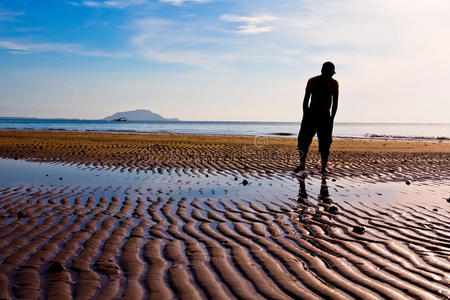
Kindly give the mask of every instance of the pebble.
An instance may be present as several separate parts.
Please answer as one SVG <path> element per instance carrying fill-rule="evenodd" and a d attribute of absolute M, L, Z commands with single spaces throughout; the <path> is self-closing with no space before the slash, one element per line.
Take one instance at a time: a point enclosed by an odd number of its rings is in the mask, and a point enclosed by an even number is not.
<path fill-rule="evenodd" d="M 64 178 L 60 177 L 59 176 L 59 180 L 62 180 Z"/>
<path fill-rule="evenodd" d="M 450 203 L 450 198 L 448 198 L 447 201 L 448 202 Z"/>
<path fill-rule="evenodd" d="M 20 218 L 25 218 L 26 217 L 24 213 L 21 211 L 20 210 L 17 214 L 17 217 Z"/>
<path fill-rule="evenodd" d="M 244 186 L 248 185 L 248 182 L 245 178 L 242 182 L 242 183 Z"/>
<path fill-rule="evenodd" d="M 65 267 L 59 262 L 51 262 L 47 270 L 49 273 L 60 272 L 65 271 Z"/>
<path fill-rule="evenodd" d="M 412 182 L 408 180 L 404 183 L 406 183 L 406 185 L 410 185 L 411 183 Z"/>
<path fill-rule="evenodd" d="M 333 177 L 332 182 L 336 182 L 336 179 L 334 178 Z"/>
<path fill-rule="evenodd" d="M 332 206 L 328 208 L 328 212 L 334 214 L 336 214 L 338 212 L 338 208 L 336 206 Z"/>
<path fill-rule="evenodd" d="M 360 226 L 354 226 L 352 231 L 355 233 L 360 234 L 364 234 L 365 232 L 365 228 Z"/>
<path fill-rule="evenodd" d="M 436 208 L 433 209 L 434 212 L 438 212 L 438 209 Z"/>

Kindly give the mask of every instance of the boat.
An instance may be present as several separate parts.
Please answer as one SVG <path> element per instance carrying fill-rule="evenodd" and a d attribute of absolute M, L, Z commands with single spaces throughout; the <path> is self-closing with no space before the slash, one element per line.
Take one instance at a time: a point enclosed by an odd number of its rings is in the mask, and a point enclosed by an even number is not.
<path fill-rule="evenodd" d="M 120 118 L 113 119 L 113 121 L 121 122 L 128 121 L 127 118 L 123 117 L 118 117 Z"/>

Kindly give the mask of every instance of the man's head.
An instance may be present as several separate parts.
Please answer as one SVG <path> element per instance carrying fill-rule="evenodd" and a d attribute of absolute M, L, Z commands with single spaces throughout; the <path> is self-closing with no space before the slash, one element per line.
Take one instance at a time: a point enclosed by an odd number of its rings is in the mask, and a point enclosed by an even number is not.
<path fill-rule="evenodd" d="M 325 62 L 322 67 L 322 69 L 321 71 L 322 75 L 331 78 L 335 73 L 335 67 L 333 63 L 331 62 Z"/>

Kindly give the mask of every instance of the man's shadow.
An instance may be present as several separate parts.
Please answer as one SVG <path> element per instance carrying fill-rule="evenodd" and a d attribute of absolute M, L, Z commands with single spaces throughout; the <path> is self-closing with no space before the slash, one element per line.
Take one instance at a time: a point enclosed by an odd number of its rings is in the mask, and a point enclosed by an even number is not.
<path fill-rule="evenodd" d="M 327 180 L 325 176 L 322 176 L 321 181 L 320 191 L 318 197 L 318 201 L 321 203 L 326 204 L 330 204 L 332 201 L 329 195 L 329 191 L 327 183 Z M 306 189 L 305 180 L 307 178 L 307 174 L 303 176 L 298 176 L 297 178 L 299 182 L 299 189 L 298 198 L 297 202 L 308 205 L 307 201 L 308 197 L 308 194 Z"/>

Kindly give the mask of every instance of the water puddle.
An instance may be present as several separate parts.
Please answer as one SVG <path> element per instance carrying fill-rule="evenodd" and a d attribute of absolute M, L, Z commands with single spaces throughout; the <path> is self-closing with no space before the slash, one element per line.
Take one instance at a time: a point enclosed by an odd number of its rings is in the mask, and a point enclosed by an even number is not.
<path fill-rule="evenodd" d="M 446 201 L 450 196 L 450 180 L 414 182 L 407 184 L 403 182 L 373 183 L 361 179 L 312 176 L 301 176 L 265 178 L 246 178 L 239 176 L 209 174 L 190 175 L 165 172 L 161 173 L 128 172 L 64 164 L 27 161 L 7 159 L 0 159 L 0 188 L 15 187 L 43 187 L 50 189 L 76 188 L 80 194 L 98 197 L 126 196 L 143 199 L 160 197 L 167 198 L 172 197 L 178 200 L 182 198 L 218 199 L 242 201 L 252 201 L 256 200 L 265 202 L 296 201 L 303 198 L 313 201 L 319 201 L 325 198 L 337 202 L 382 202 L 390 204 L 400 202 L 442 206 L 450 204 Z"/>

